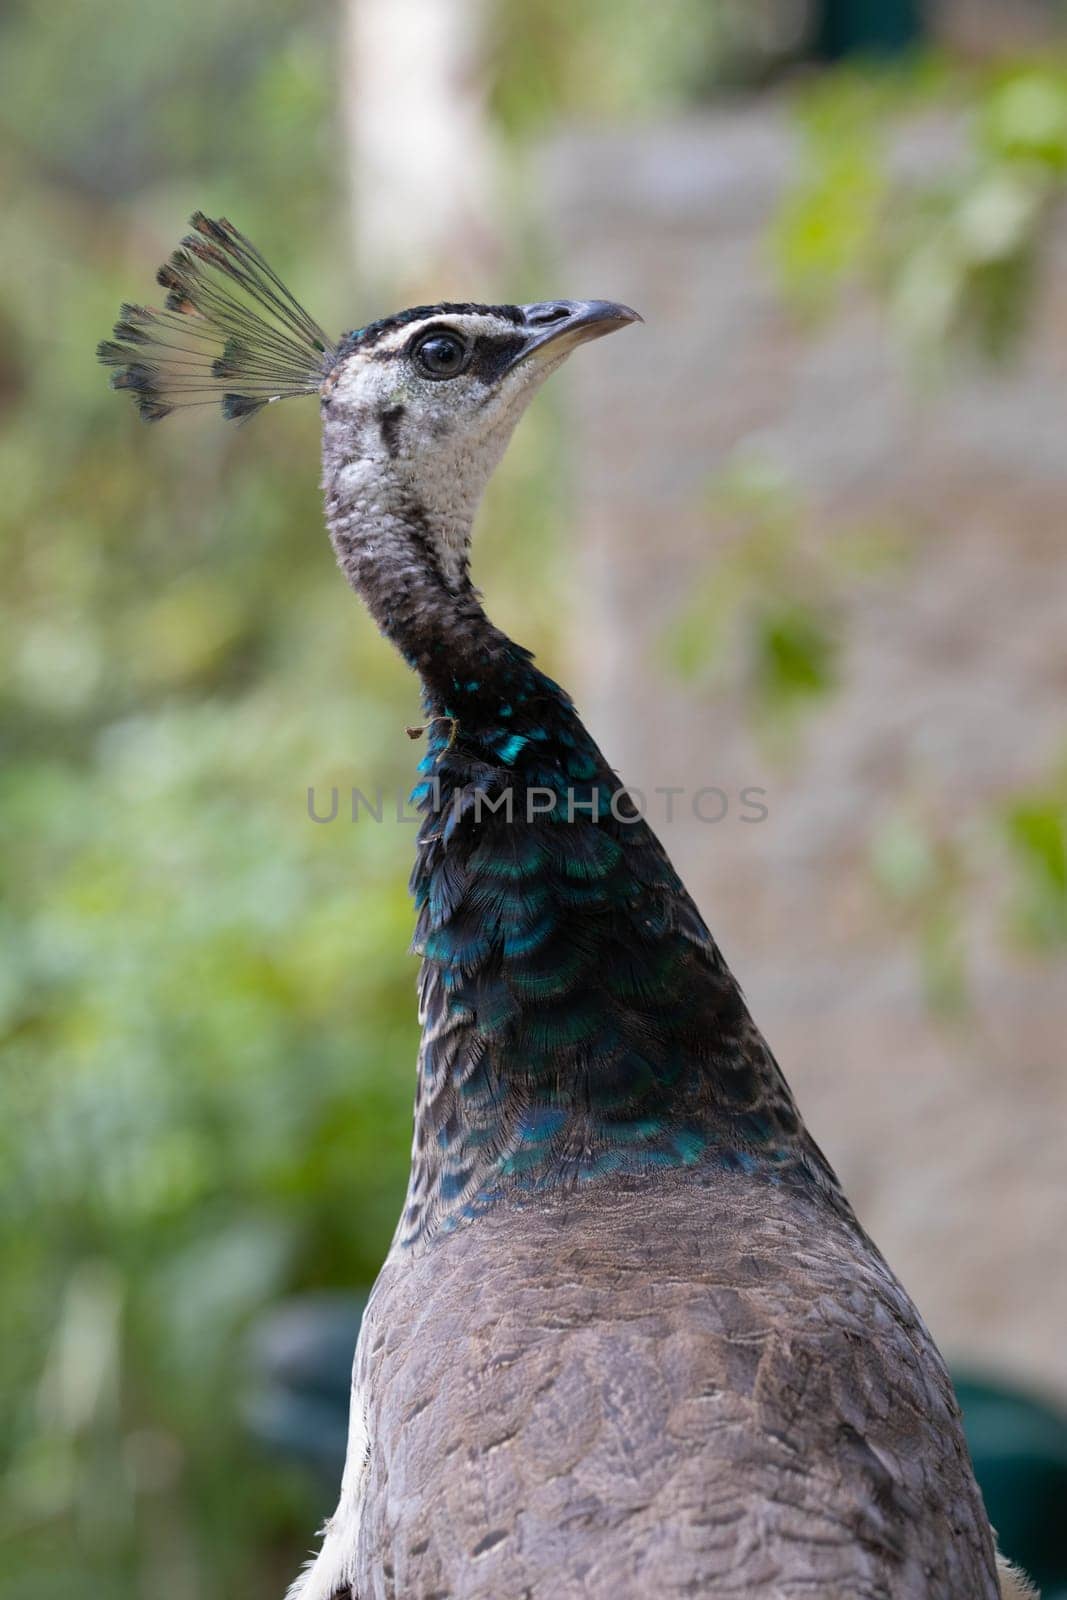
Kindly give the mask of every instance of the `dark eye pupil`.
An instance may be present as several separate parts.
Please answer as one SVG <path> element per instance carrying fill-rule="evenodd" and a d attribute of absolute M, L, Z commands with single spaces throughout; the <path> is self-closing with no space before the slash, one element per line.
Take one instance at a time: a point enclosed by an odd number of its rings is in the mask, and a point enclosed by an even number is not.
<path fill-rule="evenodd" d="M 463 365 L 465 353 L 463 345 L 456 339 L 443 335 L 436 335 L 425 340 L 418 350 L 418 359 L 426 371 L 435 376 L 447 376 L 458 372 Z"/>

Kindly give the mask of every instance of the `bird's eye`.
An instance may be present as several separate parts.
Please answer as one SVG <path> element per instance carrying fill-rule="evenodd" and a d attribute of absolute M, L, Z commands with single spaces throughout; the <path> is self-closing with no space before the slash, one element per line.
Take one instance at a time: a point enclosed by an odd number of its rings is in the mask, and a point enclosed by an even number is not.
<path fill-rule="evenodd" d="M 464 371 L 470 359 L 471 349 L 458 337 L 450 333 L 433 332 L 424 337 L 414 350 L 414 358 L 424 375 L 436 379 L 451 379 Z"/>

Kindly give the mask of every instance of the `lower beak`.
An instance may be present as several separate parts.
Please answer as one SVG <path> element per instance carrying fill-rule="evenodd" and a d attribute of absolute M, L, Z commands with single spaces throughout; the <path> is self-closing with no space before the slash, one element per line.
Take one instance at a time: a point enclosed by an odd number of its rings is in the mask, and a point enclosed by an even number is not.
<path fill-rule="evenodd" d="M 515 359 L 516 365 L 536 353 L 554 359 L 565 355 L 578 345 L 606 335 L 635 322 L 644 321 L 638 313 L 625 305 L 606 301 L 555 301 L 530 304 L 522 307 L 527 340 Z"/>

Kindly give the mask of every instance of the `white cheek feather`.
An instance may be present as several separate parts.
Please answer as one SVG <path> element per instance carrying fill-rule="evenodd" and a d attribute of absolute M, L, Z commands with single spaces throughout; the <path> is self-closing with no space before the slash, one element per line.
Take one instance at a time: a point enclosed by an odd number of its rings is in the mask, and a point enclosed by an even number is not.
<path fill-rule="evenodd" d="M 368 490 L 372 490 L 379 480 L 380 468 L 377 463 L 365 457 L 360 457 L 348 462 L 338 473 L 338 485 L 349 496 L 363 496 Z M 367 508 L 369 512 L 376 510 L 375 506 Z"/>
<path fill-rule="evenodd" d="M 347 1600 L 355 1579 L 364 1487 L 368 1465 L 370 1440 L 362 1391 L 352 1384 L 349 1425 L 346 1459 L 338 1507 L 323 1527 L 323 1547 L 290 1588 L 285 1600 Z"/>

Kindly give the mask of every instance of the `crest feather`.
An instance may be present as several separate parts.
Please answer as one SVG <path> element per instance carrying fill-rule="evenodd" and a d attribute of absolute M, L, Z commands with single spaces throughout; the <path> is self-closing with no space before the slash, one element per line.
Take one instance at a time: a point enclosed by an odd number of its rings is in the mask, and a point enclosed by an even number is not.
<path fill-rule="evenodd" d="M 280 279 L 257 248 L 225 218 L 213 219 L 198 211 L 190 218 L 192 230 L 157 273 L 157 283 L 167 291 L 163 309 L 123 303 L 111 340 L 101 341 L 96 353 L 101 362 L 112 368 L 111 387 L 129 391 L 143 420 L 156 422 L 178 408 L 219 402 L 225 418 L 243 421 L 274 400 L 315 393 L 337 358 L 337 348 Z"/>

